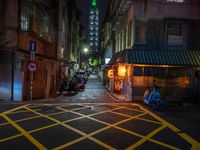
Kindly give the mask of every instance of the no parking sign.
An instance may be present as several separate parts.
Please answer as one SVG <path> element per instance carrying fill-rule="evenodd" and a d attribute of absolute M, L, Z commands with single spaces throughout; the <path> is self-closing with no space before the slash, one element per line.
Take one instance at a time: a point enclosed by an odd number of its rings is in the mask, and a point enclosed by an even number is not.
<path fill-rule="evenodd" d="M 35 62 L 31 61 L 29 61 L 27 67 L 29 71 L 34 72 L 37 70 L 37 66 Z"/>

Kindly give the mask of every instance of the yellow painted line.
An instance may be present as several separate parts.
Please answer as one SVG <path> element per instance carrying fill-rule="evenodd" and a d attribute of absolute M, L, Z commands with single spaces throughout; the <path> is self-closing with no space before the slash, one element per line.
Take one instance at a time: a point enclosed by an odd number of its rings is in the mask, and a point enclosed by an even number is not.
<path fill-rule="evenodd" d="M 63 145 L 57 147 L 52 150 L 59 150 L 70 146 L 87 138 L 91 140 L 92 141 L 93 141 L 101 146 L 106 148 L 109 149 L 113 149 L 114 150 L 114 148 L 107 144 L 92 137 L 90 136 L 94 135 L 94 132 L 92 135 L 92 133 L 88 135 L 86 135 L 73 141 L 67 143 Z M 99 130 L 98 131 L 97 133 L 97 130 L 95 134 L 98 133 L 107 129 L 111 127 L 106 127 L 104 128 L 103 128 Z"/>
<path fill-rule="evenodd" d="M 59 124 L 57 123 L 50 125 L 39 128 L 29 131 L 28 132 L 28 133 L 32 133 L 46 129 L 51 128 L 49 127 L 53 127 Z"/>
<path fill-rule="evenodd" d="M 162 126 L 156 129 L 146 136 L 144 137 L 140 140 L 129 147 L 128 146 L 127 150 L 133 150 L 134 149 L 145 142 L 146 141 L 159 132 L 163 129 L 167 127 L 166 126 Z"/>
<path fill-rule="evenodd" d="M 148 122 L 157 124 L 162 125 L 164 124 L 161 122 L 159 122 L 152 120 L 141 118 L 135 118 L 138 120 L 142 120 Z"/>
<path fill-rule="evenodd" d="M 128 121 L 141 116 L 147 114 L 145 113 L 143 114 L 142 114 L 135 116 L 131 118 L 128 118 L 124 120 L 117 122 L 113 124 L 111 124 L 105 123 L 109 125 L 108 126 L 93 132 L 88 135 L 92 136 L 107 129 L 113 127 L 115 128 L 117 125 Z"/>
<path fill-rule="evenodd" d="M 88 118 L 93 120 L 104 124 L 109 125 L 109 124 L 104 122 L 91 117 L 90 116 L 89 114 L 88 116 L 83 114 L 82 114 L 78 112 L 73 111 L 69 111 L 72 113 L 82 116 L 82 117 L 77 118 L 73 119 L 73 121 L 78 120 L 84 118 Z M 58 109 L 62 109 L 62 110 L 64 109 L 60 108 Z M 68 121 L 63 122 L 65 123 Z M 92 113 L 92 115 L 93 115 L 93 114 Z"/>
<path fill-rule="evenodd" d="M 47 126 L 36 129 L 29 131 L 26 132 L 29 133 L 29 134 L 35 132 L 43 130 L 54 126 L 58 125 L 58 123 L 57 123 Z M 0 141 L 0 142 L 4 142 L 9 140 L 14 139 L 18 137 L 23 136 L 23 134 L 19 134 L 5 138 L 1 140 Z"/>
<path fill-rule="evenodd" d="M 1 122 L 0 127 L 2 126 L 10 124 L 7 122 L 3 123 L 2 124 Z"/>
<path fill-rule="evenodd" d="M 30 111 L 31 111 L 36 114 L 46 118 L 55 122 L 63 126 L 64 127 L 73 131 L 80 134 L 81 135 L 85 136 L 86 134 L 85 133 L 74 128 L 66 124 L 65 124 L 62 122 L 48 116 L 35 111 L 30 109 L 31 108 L 28 108 L 24 107 L 27 109 Z"/>
<path fill-rule="evenodd" d="M 142 138 L 146 137 L 135 132 L 122 128 L 118 126 L 115 126 L 113 127 L 117 129 L 128 133 L 139 137 Z M 170 149 L 178 149 L 175 147 L 162 142 L 154 140 L 155 139 L 148 139 L 148 140 L 157 144 L 161 145 Z M 135 119 L 137 119 L 136 117 Z"/>
<path fill-rule="evenodd" d="M 142 109 L 155 118 L 161 122 L 162 122 L 173 131 L 175 132 L 181 137 L 185 140 L 192 145 L 192 149 L 197 150 L 195 149 L 200 149 L 200 143 L 192 138 L 188 135 L 184 133 L 179 129 L 170 123 L 160 117 L 146 109 L 142 107 Z"/>
<path fill-rule="evenodd" d="M 70 146 L 85 139 L 87 138 L 84 137 L 80 137 L 82 138 L 79 138 L 70 142 L 69 142 L 65 144 L 52 149 L 53 150 L 59 150 Z"/>
<path fill-rule="evenodd" d="M 17 110 L 25 107 L 26 106 L 30 105 L 31 104 L 28 104 L 24 105 L 11 109 L 1 113 L 2 115 L 2 116 L 9 113 Z"/>
<path fill-rule="evenodd" d="M 7 116 L 3 114 L 2 116 L 14 127 L 19 131 L 28 139 L 39 149 L 42 150 L 47 150 L 42 144 L 33 137 L 26 131 L 18 125 L 8 117 Z"/>
<path fill-rule="evenodd" d="M 138 112 L 144 112 L 144 111 L 136 109 L 129 108 L 127 107 L 123 107 L 128 110 L 132 110 Z"/>
<path fill-rule="evenodd" d="M 115 126 L 116 125 L 117 125 L 130 120 L 134 118 L 136 118 L 146 114 L 146 113 L 141 114 L 127 119 L 121 121 L 114 124 L 110 124 L 96 119 L 89 116 L 93 115 L 95 114 L 88 115 L 88 116 L 83 114 L 77 113 L 79 112 L 73 112 L 76 113 L 84 117 L 91 119 L 95 121 L 100 122 L 107 125 L 107 127 L 102 128 L 87 135 L 88 134 L 82 135 L 84 136 L 80 139 L 75 140 L 77 141 L 72 141 L 73 144 L 79 141 L 80 140 L 84 140 L 82 139 L 88 138 L 93 141 L 104 147 L 108 149 L 116 149 L 112 147 L 107 144 L 96 139 L 92 137 L 94 135 L 105 130 Z M 67 148 L 65 147 L 72 145 L 67 143 L 65 144 L 60 146 L 54 149 L 58 149 Z M 63 108 L 59 108 L 59 109 L 64 110 Z"/>
<path fill-rule="evenodd" d="M 125 114 L 113 111 L 110 112 L 114 114 L 115 114 L 126 117 L 134 117 L 126 114 Z"/>
<path fill-rule="evenodd" d="M 48 126 L 46 126 L 32 130 L 26 132 L 31 133 L 32 133 L 46 129 L 54 126 L 59 125 L 59 123 L 56 123 Z M 22 134 L 18 134 L 10 137 L 4 138 L 6 139 L 1 139 L 0 142 L 4 142 L 18 137 L 22 136 Z M 71 120 L 63 121 L 63 123 L 65 123 L 70 122 L 81 118 L 85 118 L 83 117 L 78 117 L 80 118 L 69 119 Z M 42 116 L 37 116 L 40 117 Z"/>
<path fill-rule="evenodd" d="M 60 106 L 55 107 L 58 108 L 56 109 L 61 108 L 67 111 L 75 110 L 79 110 L 87 108 L 91 108 L 89 106 L 85 106 L 80 108 L 76 108 L 69 110 L 71 109 L 67 109 Z"/>
<path fill-rule="evenodd" d="M 92 137 L 89 137 L 87 138 L 93 141 L 101 146 L 106 148 L 110 150 L 117 150 L 117 149 L 101 141 L 97 139 Z"/>
<path fill-rule="evenodd" d="M 122 131 L 133 135 L 141 138 L 144 138 L 144 136 L 135 132 L 125 129 L 121 127 L 114 125 L 116 126 L 112 126 L 115 128 Z"/>
<path fill-rule="evenodd" d="M 152 139 L 149 139 L 149 141 L 154 142 L 154 143 L 162 146 L 173 150 L 181 150 L 181 149 L 168 144 Z"/>
<path fill-rule="evenodd" d="M 56 108 L 64 111 L 70 112 L 81 115 L 82 116 L 86 116 L 84 117 L 88 116 L 92 116 L 104 113 L 109 112 L 111 112 L 111 110 L 115 110 L 123 108 L 123 107 L 116 108 L 109 110 L 102 111 L 100 112 L 94 113 L 90 115 L 85 115 L 80 113 L 73 110 L 66 110 L 63 108 L 58 107 Z"/>
<path fill-rule="evenodd" d="M 27 121 L 32 119 L 41 118 L 41 116 L 35 116 L 26 118 L 23 119 L 15 120 L 16 124 L 18 122 Z M 51 116 L 61 114 L 66 112 L 58 112 L 56 113 L 52 113 L 47 115 L 47 116 Z M 1 125 L 0 123 L 0 127 L 6 125 L 10 123 L 2 123 Z M 9 114 L 10 114 L 10 113 L 9 112 Z"/>
<path fill-rule="evenodd" d="M 22 134 L 16 134 L 18 135 L 11 136 L 0 140 L 0 143 L 3 142 L 13 139 L 24 135 Z"/>
<path fill-rule="evenodd" d="M 20 110 L 22 111 L 16 111 L 9 113 L 9 115 L 12 114 L 25 113 L 30 111 L 24 110 Z M 36 111 L 40 110 L 41 109 L 36 109 Z"/>

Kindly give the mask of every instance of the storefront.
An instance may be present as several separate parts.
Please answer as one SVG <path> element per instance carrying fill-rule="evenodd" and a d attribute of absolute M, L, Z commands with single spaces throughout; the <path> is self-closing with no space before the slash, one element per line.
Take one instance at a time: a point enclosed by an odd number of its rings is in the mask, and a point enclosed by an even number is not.
<path fill-rule="evenodd" d="M 137 50 L 129 49 L 120 52 L 114 55 L 109 64 L 108 72 L 112 70 L 113 75 L 109 77 L 109 87 L 111 91 L 120 94 L 124 95 L 130 101 L 140 101 L 143 99 L 143 95 L 146 88 L 151 88 L 156 85 L 160 88 L 161 97 L 169 100 L 170 101 L 179 101 L 187 99 L 196 99 L 195 95 L 198 94 L 194 92 L 195 78 L 194 74 L 195 70 L 200 64 L 200 52 L 194 51 L 157 51 Z"/>

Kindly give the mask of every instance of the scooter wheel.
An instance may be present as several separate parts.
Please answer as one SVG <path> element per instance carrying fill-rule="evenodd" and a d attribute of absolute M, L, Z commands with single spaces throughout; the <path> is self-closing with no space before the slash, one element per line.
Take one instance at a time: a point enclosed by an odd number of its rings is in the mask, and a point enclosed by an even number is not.
<path fill-rule="evenodd" d="M 151 109 L 154 110 L 159 110 L 159 109 L 161 105 L 159 101 L 151 101 L 153 102 L 149 102 L 151 103 L 149 104 Z"/>

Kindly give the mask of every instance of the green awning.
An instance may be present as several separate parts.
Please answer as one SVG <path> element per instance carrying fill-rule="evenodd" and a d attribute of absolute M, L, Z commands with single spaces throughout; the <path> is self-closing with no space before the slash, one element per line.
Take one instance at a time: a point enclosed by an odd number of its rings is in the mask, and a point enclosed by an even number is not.
<path fill-rule="evenodd" d="M 125 50 L 124 50 L 115 54 L 111 59 L 108 65 L 111 65 L 119 63 L 137 64 L 152 65 L 163 65 L 180 66 L 184 66 L 199 67 L 200 65 L 200 51 L 191 51 L 171 50 L 169 51 L 165 50 L 139 50 L 131 49 L 127 49 Z"/>

